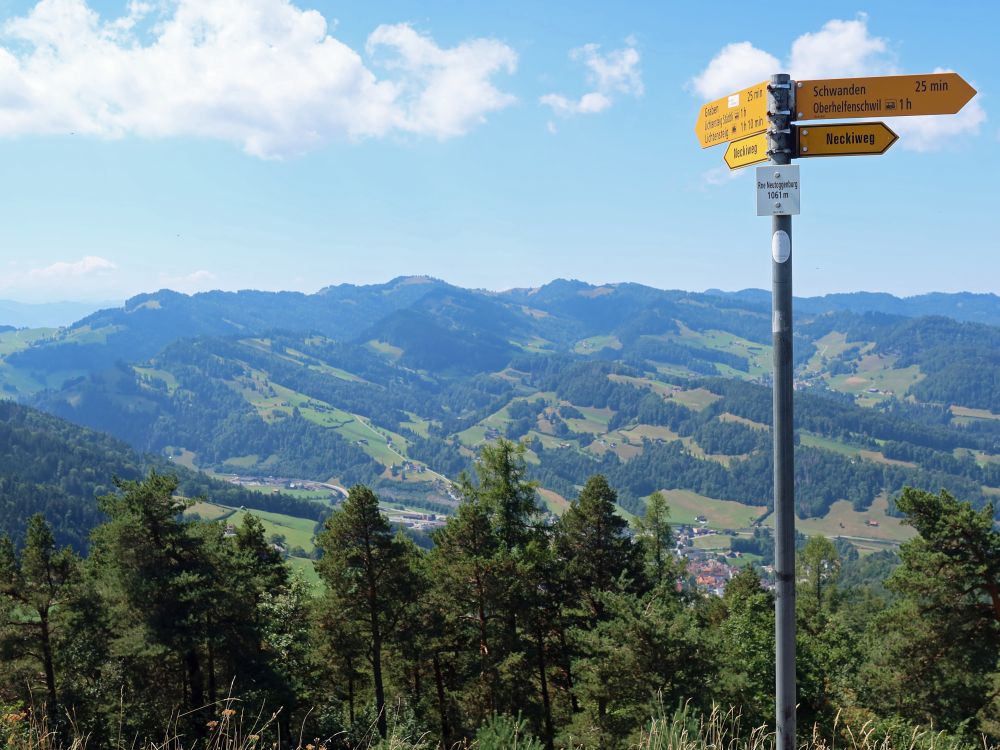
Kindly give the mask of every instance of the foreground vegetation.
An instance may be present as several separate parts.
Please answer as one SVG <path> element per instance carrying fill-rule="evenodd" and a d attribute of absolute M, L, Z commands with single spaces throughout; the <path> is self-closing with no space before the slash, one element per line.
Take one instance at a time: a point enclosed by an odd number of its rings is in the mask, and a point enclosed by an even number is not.
<path fill-rule="evenodd" d="M 30 520 L 23 545 L 0 541 L 0 731 L 11 747 L 172 748 L 328 747 L 633 748 L 770 747 L 767 726 L 773 716 L 773 598 L 752 568 L 731 578 L 721 598 L 698 595 L 675 556 L 666 500 L 654 493 L 634 530 L 616 512 L 616 493 L 603 476 L 592 476 L 558 521 L 541 514 L 520 445 L 503 440 L 482 449 L 474 478 L 461 481 L 462 503 L 426 553 L 390 528 L 371 489 L 357 484 L 317 538 L 322 595 L 314 598 L 274 550 L 260 521 L 248 513 L 231 536 L 220 523 L 185 520 L 175 478 L 153 472 L 144 480 L 121 480 L 99 503 L 108 520 L 94 530 L 86 559 L 55 545 L 48 523 L 41 515 Z M 814 728 L 809 747 L 920 748 L 982 747 L 1000 739 L 1000 540 L 990 505 L 978 511 L 948 495 L 905 489 L 895 503 L 919 535 L 903 544 L 897 563 L 889 552 L 859 558 L 851 548 L 815 536 L 799 550 L 799 726 Z"/>

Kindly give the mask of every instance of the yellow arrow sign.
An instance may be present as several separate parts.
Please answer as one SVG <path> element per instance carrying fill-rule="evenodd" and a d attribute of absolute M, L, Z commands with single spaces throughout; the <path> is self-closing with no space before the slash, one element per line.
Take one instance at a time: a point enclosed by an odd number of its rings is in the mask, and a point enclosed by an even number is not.
<path fill-rule="evenodd" d="M 795 110 L 798 120 L 834 119 L 949 114 L 957 113 L 977 92 L 956 73 L 934 73 L 936 74 L 797 81 L 796 86 Z"/>
<path fill-rule="evenodd" d="M 767 153 L 768 147 L 766 134 L 755 134 L 729 143 L 724 156 L 727 165 L 733 170 L 767 161 L 769 157 Z"/>
<path fill-rule="evenodd" d="M 695 127 L 695 131 L 703 149 L 709 147 L 766 131 L 768 126 L 767 113 L 767 82 L 765 81 L 709 103 L 701 108 Z"/>
<path fill-rule="evenodd" d="M 858 155 L 881 155 L 898 140 L 898 136 L 882 122 L 867 123 L 824 125 L 801 125 L 797 127 L 797 157 L 839 156 Z"/>

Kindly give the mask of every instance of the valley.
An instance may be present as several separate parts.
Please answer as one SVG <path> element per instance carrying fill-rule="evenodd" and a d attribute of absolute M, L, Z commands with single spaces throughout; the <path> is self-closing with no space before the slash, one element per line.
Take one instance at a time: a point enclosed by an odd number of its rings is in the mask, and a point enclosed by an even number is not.
<path fill-rule="evenodd" d="M 388 503 L 431 514 L 451 514 L 460 498 L 454 480 L 472 469 L 480 447 L 501 437 L 523 442 L 529 469 L 547 509 L 559 515 L 591 473 L 604 473 L 618 490 L 621 513 L 638 514 L 651 491 L 666 490 L 678 524 L 704 515 L 706 528 L 751 533 L 756 521 L 767 525 L 770 496 L 770 351 L 766 300 L 657 290 L 633 284 L 594 286 L 560 280 L 538 289 L 491 293 L 460 289 L 432 279 L 413 276 L 373 287 L 335 287 L 315 295 L 229 293 L 145 295 L 61 329 L 17 329 L 0 333 L 0 386 L 9 396 L 84 426 L 112 434 L 137 449 L 215 478 L 324 504 L 356 481 L 371 484 Z M 801 530 L 852 540 L 864 552 L 908 538 L 894 515 L 893 497 L 903 486 L 946 487 L 982 506 L 1000 487 L 1000 427 L 989 392 L 955 375 L 1000 351 L 1000 328 L 945 318 L 912 318 L 843 308 L 823 309 L 819 298 L 798 303 L 806 309 L 796 342 L 798 508 Z M 923 345 L 908 345 L 915 328 Z"/>

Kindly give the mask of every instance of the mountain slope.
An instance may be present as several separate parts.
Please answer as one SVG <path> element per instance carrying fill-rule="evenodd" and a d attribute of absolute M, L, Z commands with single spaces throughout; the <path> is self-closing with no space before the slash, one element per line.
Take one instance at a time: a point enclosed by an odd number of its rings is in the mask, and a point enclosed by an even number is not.
<path fill-rule="evenodd" d="M 102 520 L 95 497 L 113 490 L 112 478 L 139 479 L 151 469 L 176 474 L 181 481 L 180 491 L 190 497 L 202 496 L 237 506 L 291 511 L 304 517 L 318 518 L 322 506 L 285 496 L 265 495 L 218 481 L 155 457 L 141 455 L 111 436 L 84 428 L 40 411 L 9 401 L 0 401 L 0 534 L 9 534 L 16 542 L 22 538 L 29 517 L 34 513 L 43 512 L 53 528 L 58 543 L 71 545 L 78 550 L 86 549 L 88 531 Z"/>

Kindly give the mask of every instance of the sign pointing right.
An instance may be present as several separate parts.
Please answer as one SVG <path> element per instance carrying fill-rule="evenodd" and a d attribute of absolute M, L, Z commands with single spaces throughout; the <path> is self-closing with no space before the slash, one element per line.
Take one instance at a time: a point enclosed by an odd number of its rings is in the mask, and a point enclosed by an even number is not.
<path fill-rule="evenodd" d="M 932 73 L 934 74 L 796 81 L 795 120 L 840 119 L 949 114 L 955 114 L 978 93 L 958 73 Z"/>
<path fill-rule="evenodd" d="M 882 122 L 867 123 L 822 125 L 799 125 L 796 129 L 796 157 L 842 156 L 855 155 L 881 155 L 898 140 L 898 136 Z"/>

